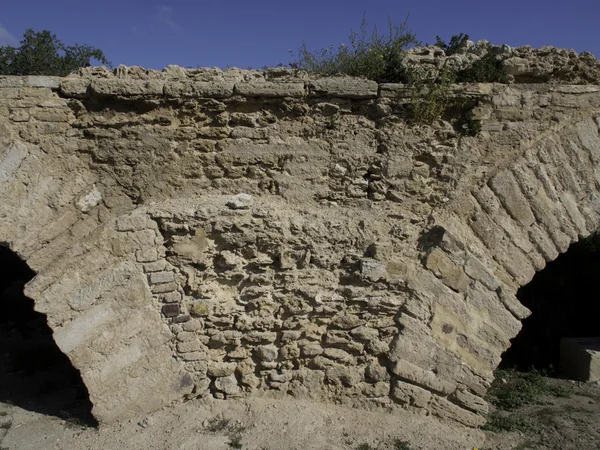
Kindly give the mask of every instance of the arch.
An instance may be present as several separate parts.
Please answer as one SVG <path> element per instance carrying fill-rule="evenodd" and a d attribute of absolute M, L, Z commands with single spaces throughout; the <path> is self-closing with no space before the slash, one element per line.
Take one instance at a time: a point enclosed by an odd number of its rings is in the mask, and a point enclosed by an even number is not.
<path fill-rule="evenodd" d="M 575 120 L 555 134 L 545 134 L 541 140 L 530 143 L 523 156 L 509 163 L 483 182 L 466 188 L 445 210 L 436 213 L 435 224 L 422 239 L 424 269 L 418 289 L 420 301 L 428 301 L 432 310 L 428 329 L 419 331 L 409 318 L 399 318 L 406 323 L 394 350 L 399 360 L 410 357 L 397 350 L 419 340 L 421 349 L 428 343 L 439 361 L 429 362 L 440 381 L 452 381 L 465 391 L 462 398 L 442 395 L 466 411 L 485 414 L 485 408 L 478 409 L 503 354 L 521 328 L 521 321 L 530 315 L 530 311 L 520 303 L 516 296 L 518 289 L 528 284 L 536 273 L 567 250 L 572 243 L 588 236 L 600 227 L 600 120 L 594 116 Z M 469 377 L 443 369 L 449 362 L 455 367 L 466 364 Z"/>
<path fill-rule="evenodd" d="M 52 337 L 52 332 L 44 315 L 34 311 L 33 301 L 24 295 L 24 285 L 36 275 L 22 260 L 5 245 L 0 245 L 0 305 L 2 312 L 0 319 L 0 340 L 3 357 L 0 373 L 0 399 L 4 402 L 44 414 L 56 415 L 64 419 L 73 419 L 83 423 L 94 424 L 88 393 L 79 373 L 56 345 Z"/>
<path fill-rule="evenodd" d="M 291 72 L 278 79 L 238 73 L 168 71 L 164 73 L 119 69 L 116 74 L 94 69 L 63 80 L 13 78 L 1 84 L 0 102 L 9 109 L 14 101 L 28 113 L 0 119 L 0 239 L 38 274 L 25 287 L 37 311 L 45 314 L 57 345 L 82 375 L 97 419 L 106 422 L 145 413 L 188 395 L 228 398 L 259 390 L 393 408 L 416 408 L 472 426 L 482 424 L 488 407 L 483 399 L 501 355 L 530 312 L 515 297 L 516 291 L 580 237 L 598 228 L 600 204 L 597 188 L 600 159 L 597 112 L 600 108 L 597 86 L 510 85 L 459 85 L 453 93 L 468 98 L 474 120 L 483 121 L 480 137 L 460 137 L 450 125 L 406 129 L 398 120 L 407 103 L 406 87 L 349 79 L 304 80 Z M 332 128 L 328 116 L 331 112 L 342 119 Z"/>
<path fill-rule="evenodd" d="M 192 380 L 173 357 L 169 344 L 173 336 L 163 320 L 142 266 L 138 261 L 139 254 L 150 248 L 157 254 L 158 236 L 150 221 L 135 225 L 135 219 L 122 219 L 119 226 L 114 216 L 127 208 L 127 204 L 112 210 L 101 201 L 105 193 L 97 178 L 82 162 L 75 159 L 64 165 L 61 154 L 51 154 L 31 144 L 13 138 L 0 153 L 0 218 L 0 240 L 37 274 L 25 285 L 25 296 L 33 300 L 35 312 L 45 315 L 57 346 L 79 372 L 88 391 L 94 417 L 102 423 L 139 415 L 154 410 L 180 398 L 194 388 Z"/>

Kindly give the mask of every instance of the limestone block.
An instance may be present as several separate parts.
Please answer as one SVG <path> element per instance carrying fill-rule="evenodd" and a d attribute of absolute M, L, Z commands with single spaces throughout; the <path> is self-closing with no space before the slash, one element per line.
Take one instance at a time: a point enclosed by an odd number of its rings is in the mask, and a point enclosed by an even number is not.
<path fill-rule="evenodd" d="M 214 362 L 209 365 L 207 372 L 209 376 L 220 378 L 221 377 L 227 377 L 233 374 L 236 369 L 237 363 Z"/>
<path fill-rule="evenodd" d="M 220 391 L 226 394 L 230 397 L 239 396 L 241 392 L 241 389 L 238 384 L 235 375 L 230 375 L 225 377 L 221 377 L 215 380 L 215 388 Z"/>
<path fill-rule="evenodd" d="M 242 193 L 236 195 L 232 197 L 227 201 L 226 206 L 232 209 L 236 210 L 243 209 L 247 209 L 251 207 L 253 203 L 252 195 Z"/>
<path fill-rule="evenodd" d="M 115 227 L 116 230 L 121 232 L 132 231 L 140 231 L 148 228 L 148 218 L 144 215 L 128 215 L 126 216 L 120 217 L 116 220 Z"/>
<path fill-rule="evenodd" d="M 332 323 L 333 326 L 344 330 L 350 330 L 359 326 L 365 322 L 358 317 L 358 316 L 350 314 L 341 314 L 334 319 Z"/>
<path fill-rule="evenodd" d="M 352 98 L 353 99 L 376 98 L 378 94 L 378 84 L 374 81 L 356 78 L 346 77 L 335 78 L 331 77 L 312 81 L 308 84 L 310 96 L 325 97 Z"/>
<path fill-rule="evenodd" d="M 206 361 L 207 359 L 207 355 L 206 353 L 201 351 L 196 351 L 198 352 L 182 353 L 181 358 L 185 361 L 191 362 L 200 361 Z"/>
<path fill-rule="evenodd" d="M 359 369 L 355 367 L 348 367 L 336 365 L 329 368 L 325 371 L 327 381 L 335 385 L 341 384 L 345 386 L 352 387 L 364 380 L 361 374 Z"/>
<path fill-rule="evenodd" d="M 531 315 L 531 311 L 523 305 L 521 303 L 514 295 L 502 289 L 498 289 L 498 295 L 501 301 L 506 308 L 519 320 L 523 320 Z"/>
<path fill-rule="evenodd" d="M 343 350 L 335 348 L 325 348 L 323 352 L 323 356 L 332 360 L 351 365 L 356 363 L 356 359 L 347 352 Z"/>
<path fill-rule="evenodd" d="M 197 340 L 191 340 L 193 341 L 183 342 L 178 342 L 177 345 L 177 351 L 181 353 L 187 353 L 200 351 L 204 349 L 205 348 L 203 344 L 199 341 Z"/>
<path fill-rule="evenodd" d="M 387 272 L 385 264 L 374 260 L 361 260 L 360 265 L 361 277 L 366 280 L 373 282 L 376 282 L 386 278 Z"/>
<path fill-rule="evenodd" d="M 65 78 L 61 79 L 60 86 L 60 90 L 62 94 L 66 97 L 75 98 L 83 98 L 87 95 L 88 89 L 91 84 L 91 79 L 83 78 Z"/>
<path fill-rule="evenodd" d="M 238 82 L 235 86 L 235 92 L 236 94 L 248 97 L 292 97 L 297 98 L 304 97 L 306 94 L 304 82 L 260 82 L 242 83 Z"/>
<path fill-rule="evenodd" d="M 175 278 L 173 272 L 169 271 L 166 271 L 162 272 L 154 272 L 149 274 L 149 282 L 152 284 L 160 284 L 173 282 Z"/>
<path fill-rule="evenodd" d="M 25 79 L 21 77 L 7 76 L 2 76 L 4 77 L 0 77 L 0 89 L 9 88 L 16 88 L 21 87 L 25 85 Z"/>
<path fill-rule="evenodd" d="M 392 398 L 404 405 L 408 405 L 420 408 L 425 408 L 432 397 L 432 393 L 418 386 L 400 381 L 395 381 L 392 385 L 391 394 Z"/>
<path fill-rule="evenodd" d="M 392 372 L 399 377 L 414 384 L 422 386 L 445 395 L 449 394 L 456 389 L 455 385 L 449 382 L 439 379 L 432 371 L 423 369 L 405 360 L 399 359 L 392 367 Z"/>
<path fill-rule="evenodd" d="M 323 348 L 317 343 L 307 343 L 302 346 L 302 355 L 305 357 L 314 357 L 320 355 L 324 352 Z"/>
<path fill-rule="evenodd" d="M 142 263 L 151 263 L 156 261 L 159 259 L 158 252 L 155 248 L 149 248 L 136 251 L 136 261 Z M 145 269 L 149 272 L 153 270 L 147 270 L 145 266 Z"/>
<path fill-rule="evenodd" d="M 489 410 L 489 405 L 484 399 L 480 397 L 463 390 L 456 390 L 451 396 L 452 400 L 468 409 L 473 411 L 484 415 L 488 414 Z"/>
<path fill-rule="evenodd" d="M 164 94 L 169 97 L 212 98 L 227 98 L 232 96 L 234 91 L 234 83 L 226 81 L 214 81 L 210 82 L 194 81 L 166 81 L 164 87 Z"/>
<path fill-rule="evenodd" d="M 460 292 L 466 290 L 470 282 L 464 271 L 460 268 L 442 251 L 438 249 L 433 249 L 427 257 L 426 262 L 426 267 L 429 269 L 448 286 L 453 289 Z"/>
<path fill-rule="evenodd" d="M 17 88 L 3 88 L 1 89 L 0 90 L 0 99 L 17 99 L 22 97 L 22 90 Z"/>
<path fill-rule="evenodd" d="M 527 201 L 521 191 L 512 172 L 507 171 L 503 171 L 490 180 L 490 186 L 500 199 L 509 212 L 522 226 L 527 227 L 536 222 L 535 218 Z"/>
<path fill-rule="evenodd" d="M 464 269 L 466 274 L 475 280 L 479 281 L 488 288 L 493 291 L 494 291 L 500 287 L 500 282 L 485 266 L 480 260 L 475 257 L 471 255 L 466 261 Z"/>
<path fill-rule="evenodd" d="M 376 382 L 389 381 L 390 377 L 387 368 L 379 364 L 377 361 L 373 360 L 366 365 L 365 372 L 365 376 L 368 381 L 372 382 Z"/>
<path fill-rule="evenodd" d="M 256 357 L 262 361 L 271 362 L 277 358 L 278 354 L 278 348 L 273 345 L 268 345 L 266 346 L 259 346 L 255 349 L 255 353 Z"/>
<path fill-rule="evenodd" d="M 380 93 L 381 98 L 397 98 L 409 100 L 411 96 L 411 90 L 409 86 L 401 83 L 383 83 L 379 85 Z"/>
<path fill-rule="evenodd" d="M 179 315 L 181 311 L 179 305 L 175 304 L 166 304 L 162 306 L 161 311 L 165 317 L 170 318 L 171 318 L 175 317 Z"/>
<path fill-rule="evenodd" d="M 170 283 L 166 283 L 154 285 L 151 288 L 152 293 L 157 294 L 162 294 L 169 293 L 173 291 L 176 291 L 178 287 L 177 283 L 173 282 L 168 282 Z"/>
<path fill-rule="evenodd" d="M 562 338 L 560 344 L 560 365 L 563 372 L 574 379 L 587 382 L 596 382 L 600 381 L 600 338 L 595 337 L 589 338 Z"/>
<path fill-rule="evenodd" d="M 445 399 L 435 396 L 434 395 L 430 406 L 432 413 L 443 419 L 454 420 L 462 423 L 467 426 L 474 427 L 482 426 L 486 421 L 485 417 L 471 412 L 456 405 Z"/>
<path fill-rule="evenodd" d="M 142 80 L 120 79 L 97 79 L 92 81 L 91 86 L 92 92 L 97 95 L 110 96 L 137 96 L 141 95 L 156 96 L 163 96 L 163 91 L 164 81 L 160 80 Z"/>
<path fill-rule="evenodd" d="M 0 153 L 0 183 L 7 181 L 15 174 L 25 159 L 29 154 L 29 149 L 25 144 L 19 141 L 14 141 L 9 146 L 7 150 Z M 5 149 L 0 149 L 1 151 Z"/>
<path fill-rule="evenodd" d="M 76 204 L 77 208 L 82 212 L 87 213 L 89 212 L 100 203 L 102 199 L 102 195 L 98 188 L 94 185 L 90 191 L 79 199 Z"/>
<path fill-rule="evenodd" d="M 40 88 L 44 88 L 59 89 L 61 82 L 61 78 L 57 77 L 49 76 L 28 76 L 26 79 L 27 84 L 30 86 Z"/>

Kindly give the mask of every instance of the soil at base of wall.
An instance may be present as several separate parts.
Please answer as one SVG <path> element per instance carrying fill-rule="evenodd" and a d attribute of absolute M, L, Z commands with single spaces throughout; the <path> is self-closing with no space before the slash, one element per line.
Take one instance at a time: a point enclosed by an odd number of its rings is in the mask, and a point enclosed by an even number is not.
<path fill-rule="evenodd" d="M 140 449 L 197 449 L 228 450 L 233 448 L 260 450 L 264 449 L 341 450 L 367 449 L 372 450 L 474 450 L 506 450 L 513 449 L 560 450 L 577 449 L 588 450 L 600 448 L 600 386 L 550 379 L 548 383 L 571 390 L 569 398 L 548 397 L 539 399 L 539 404 L 525 406 L 507 414 L 527 418 L 528 430 L 496 433 L 470 429 L 454 424 L 442 423 L 431 417 L 420 417 L 411 413 L 393 414 L 290 399 L 276 400 L 255 398 L 225 401 L 198 399 L 151 414 L 143 418 L 97 428 L 86 427 L 79 423 L 30 411 L 0 403 L 0 425 L 7 416 L 13 421 L 4 430 L 6 434 L 4 441 L 0 440 L 0 449 L 74 449 L 89 450 L 113 448 Z"/>
<path fill-rule="evenodd" d="M 511 449 L 526 450 L 562 450 L 573 449 L 590 450 L 600 448 L 600 384 L 576 382 L 570 380 L 554 378 L 545 378 L 550 391 L 566 393 L 563 397 L 550 393 L 539 397 L 531 404 L 525 404 L 508 411 L 493 407 L 490 413 L 490 418 L 487 427 L 496 428 L 497 432 L 487 432 L 486 445 L 478 450 L 507 450 Z"/>

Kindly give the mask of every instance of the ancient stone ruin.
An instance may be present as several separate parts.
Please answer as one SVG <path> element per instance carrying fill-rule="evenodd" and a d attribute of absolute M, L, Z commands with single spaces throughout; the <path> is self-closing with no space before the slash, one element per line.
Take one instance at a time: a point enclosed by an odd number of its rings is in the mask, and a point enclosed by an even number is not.
<path fill-rule="evenodd" d="M 161 72 L 131 67 L 82 69 L 80 73 L 63 79 L 37 76 L 0 78 L 0 244 L 19 256 L 37 274 L 24 288 L 52 329 L 56 344 L 81 374 L 99 422 L 116 421 L 150 412 L 176 401 L 197 397 L 293 396 L 370 408 L 405 408 L 475 426 L 484 423 L 488 405 L 483 398 L 502 356 L 530 312 L 515 298 L 516 290 L 576 241 L 600 226 L 600 85 L 591 83 L 598 62 L 590 56 L 552 50 L 521 56 L 517 53 L 506 62 L 517 84 L 456 84 L 452 94 L 465 109 L 456 113 L 481 122 L 481 133 L 467 137 L 448 120 L 429 126 L 412 126 L 405 119 L 410 94 L 408 86 L 341 77 L 319 78 L 289 68 L 257 71 L 168 68 Z M 436 62 L 439 51 L 415 55 Z"/>

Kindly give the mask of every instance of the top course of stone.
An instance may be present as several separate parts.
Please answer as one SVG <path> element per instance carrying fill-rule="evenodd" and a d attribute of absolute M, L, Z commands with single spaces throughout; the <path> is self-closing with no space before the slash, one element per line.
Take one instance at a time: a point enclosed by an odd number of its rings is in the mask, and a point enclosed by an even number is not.
<path fill-rule="evenodd" d="M 600 84 L 600 62 L 591 52 L 581 52 L 548 46 L 537 48 L 526 46 L 512 48 L 507 45 L 493 46 L 487 41 L 479 41 L 475 44 L 470 41 L 465 53 L 447 56 L 442 48 L 434 46 L 419 47 L 408 50 L 405 62 L 407 67 L 422 66 L 437 70 L 445 64 L 451 69 L 459 70 L 466 68 L 485 55 L 492 48 L 499 50 L 498 58 L 502 59 L 504 68 L 514 83 L 557 83 L 580 84 Z M 128 67 L 122 65 L 113 70 L 102 67 L 89 67 L 81 69 L 70 77 L 97 78 L 126 78 L 134 80 L 188 80 L 208 82 L 215 81 L 244 82 L 307 80 L 314 80 L 316 76 L 303 70 L 284 67 L 268 68 L 264 70 L 246 70 L 235 68 L 224 70 L 216 68 L 184 68 L 171 64 L 161 71 L 134 66 Z"/>
<path fill-rule="evenodd" d="M 115 97 L 142 96 L 176 98 L 228 98 L 234 96 L 272 98 L 334 97 L 338 98 L 363 99 L 382 97 L 404 97 L 407 93 L 402 84 L 378 83 L 371 80 L 342 76 L 323 76 L 300 69 L 280 67 L 257 70 L 206 68 L 184 68 L 170 64 L 161 71 L 134 66 L 129 67 L 121 65 L 113 70 L 100 66 L 82 68 L 65 78 L 51 77 L 9 77 L 0 79 L 0 87 L 15 87 L 26 86 L 59 88 L 63 96 L 73 98 L 83 98 L 90 95 Z M 442 48 L 434 46 L 419 47 L 408 50 L 404 63 L 407 68 L 418 68 L 424 77 L 435 77 L 443 66 L 453 70 L 460 70 L 470 66 L 494 48 L 511 83 L 537 83 L 583 85 L 590 84 L 600 85 L 600 61 L 588 52 L 577 53 L 573 50 L 562 49 L 548 46 L 535 49 L 528 46 L 512 48 L 507 45 L 493 47 L 486 41 L 470 42 L 464 53 L 447 56 Z"/>

